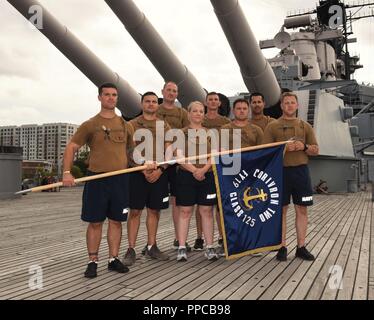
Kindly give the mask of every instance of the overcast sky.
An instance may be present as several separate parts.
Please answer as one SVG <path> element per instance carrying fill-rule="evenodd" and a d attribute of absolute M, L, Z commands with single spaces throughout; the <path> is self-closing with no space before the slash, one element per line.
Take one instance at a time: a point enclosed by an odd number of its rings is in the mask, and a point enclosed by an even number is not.
<path fill-rule="evenodd" d="M 0 46 L 0 125 L 17 125 L 34 123 L 65 122 L 79 124 L 99 111 L 96 87 L 38 31 L 29 27 L 29 22 L 5 0 L 0 2 L 1 39 Z M 238 92 L 247 91 L 244 85 L 236 62 L 212 8 L 210 0 L 134 0 L 173 51 L 207 90 L 221 92 L 227 95 L 233 95 Z M 164 81 L 103 0 L 39 0 L 47 9 L 114 71 L 120 74 L 138 93 L 150 90 L 159 93 Z M 317 1 L 311 0 L 240 0 L 241 5 L 258 40 L 270 39 L 279 31 L 285 16 L 290 10 L 309 8 L 314 8 Z M 374 61 L 371 56 L 374 50 L 374 17 L 354 23 L 354 31 L 359 43 L 350 47 L 351 53 L 358 53 L 366 69 L 357 72 L 355 78 L 360 82 L 374 82 Z M 268 50 L 263 53 L 268 57 L 273 57 L 278 51 Z"/>

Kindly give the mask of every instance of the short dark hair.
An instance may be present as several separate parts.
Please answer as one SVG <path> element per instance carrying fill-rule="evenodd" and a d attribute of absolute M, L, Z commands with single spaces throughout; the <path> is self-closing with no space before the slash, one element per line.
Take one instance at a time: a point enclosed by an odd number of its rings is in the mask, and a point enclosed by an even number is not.
<path fill-rule="evenodd" d="M 112 83 L 106 82 L 108 83 L 104 83 L 99 86 L 98 91 L 99 95 L 101 95 L 103 90 L 103 88 L 113 88 L 117 90 L 118 92 L 118 89 L 116 85 Z"/>
<path fill-rule="evenodd" d="M 143 102 L 143 101 L 146 96 L 150 96 L 152 95 L 157 97 L 158 100 L 158 98 L 157 94 L 151 91 L 148 91 L 144 93 L 141 97 L 141 102 Z"/>
<path fill-rule="evenodd" d="M 250 103 L 252 99 L 252 97 L 256 96 L 260 96 L 261 97 L 263 102 L 265 101 L 265 99 L 263 95 L 264 94 L 262 94 L 258 92 L 255 92 L 251 94 L 249 98 Z"/>
<path fill-rule="evenodd" d="M 208 96 L 217 95 L 219 98 L 219 94 L 216 92 L 212 91 L 212 92 L 207 93 L 206 98 L 207 100 Z"/>
<path fill-rule="evenodd" d="M 240 98 L 239 98 L 235 100 L 233 104 L 233 108 L 235 108 L 236 104 L 239 103 L 243 103 L 247 104 L 248 108 L 249 107 L 249 103 L 246 99 Z"/>

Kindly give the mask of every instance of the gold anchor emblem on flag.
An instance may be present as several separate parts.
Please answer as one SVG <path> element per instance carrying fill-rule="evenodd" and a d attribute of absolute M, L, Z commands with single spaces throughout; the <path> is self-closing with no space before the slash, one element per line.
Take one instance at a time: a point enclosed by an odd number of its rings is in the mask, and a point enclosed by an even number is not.
<path fill-rule="evenodd" d="M 257 192 L 257 194 L 251 194 L 251 188 L 249 187 L 244 191 L 243 196 L 243 201 L 246 207 L 251 210 L 253 209 L 253 205 L 252 201 L 255 200 L 259 200 L 263 202 L 265 202 L 266 201 L 268 197 L 267 193 L 264 193 L 263 189 L 260 189 L 256 188 Z"/>

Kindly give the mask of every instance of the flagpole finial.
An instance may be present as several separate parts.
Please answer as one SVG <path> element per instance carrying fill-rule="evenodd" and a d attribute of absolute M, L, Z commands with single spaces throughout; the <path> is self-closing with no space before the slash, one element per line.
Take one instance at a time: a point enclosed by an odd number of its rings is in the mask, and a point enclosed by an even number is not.
<path fill-rule="evenodd" d="M 26 190 L 22 190 L 14 193 L 14 195 L 17 195 L 24 194 L 28 193 L 32 191 L 31 189 L 24 189 Z"/>

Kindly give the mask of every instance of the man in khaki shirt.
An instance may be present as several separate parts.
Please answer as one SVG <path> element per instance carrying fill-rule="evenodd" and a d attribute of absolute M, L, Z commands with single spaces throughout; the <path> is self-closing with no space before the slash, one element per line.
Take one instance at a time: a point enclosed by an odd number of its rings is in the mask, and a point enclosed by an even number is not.
<path fill-rule="evenodd" d="M 236 99 L 233 104 L 233 113 L 235 118 L 230 123 L 225 125 L 221 127 L 221 137 L 224 132 L 223 130 L 227 128 L 229 135 L 229 145 L 225 147 L 222 144 L 222 139 L 221 141 L 221 145 L 224 149 L 229 150 L 234 149 L 233 141 L 234 141 L 235 136 L 240 143 L 241 143 L 240 148 L 244 148 L 252 146 L 261 145 L 263 137 L 263 132 L 261 128 L 255 125 L 250 123 L 248 118 L 249 114 L 249 104 L 247 100 L 243 99 Z"/>
<path fill-rule="evenodd" d="M 208 129 L 215 129 L 219 130 L 223 125 L 230 123 L 230 121 L 228 118 L 221 115 L 218 112 L 221 105 L 221 103 L 219 99 L 219 95 L 215 92 L 211 92 L 207 94 L 206 99 L 206 103 L 207 111 L 205 115 L 203 123 L 203 127 L 207 128 Z"/>
<path fill-rule="evenodd" d="M 276 119 L 269 117 L 271 116 L 265 116 L 263 112 L 265 105 L 265 101 L 264 96 L 260 93 L 256 92 L 251 94 L 249 100 L 250 100 L 251 114 L 251 118 L 250 123 L 251 123 L 258 126 L 259 127 L 264 131 L 265 131 L 266 126 L 270 123 Z"/>
<path fill-rule="evenodd" d="M 157 113 L 158 118 L 165 121 L 169 124 L 172 129 L 181 129 L 187 127 L 189 124 L 187 111 L 183 107 L 179 107 L 175 105 L 176 100 L 178 96 L 178 88 L 177 84 L 171 81 L 169 81 L 164 84 L 162 91 L 163 99 L 163 103 L 159 105 Z M 168 179 L 168 183 L 170 198 L 170 202 L 172 206 L 172 214 L 174 226 L 175 238 L 173 244 L 174 249 L 178 249 L 179 245 L 178 240 L 177 226 L 178 220 L 179 209 L 176 205 L 176 165 L 167 166 L 166 173 Z M 187 251 L 191 251 L 191 247 L 186 242 Z"/>
<path fill-rule="evenodd" d="M 161 210 L 169 208 L 169 197 L 168 182 L 165 170 L 162 166 L 154 170 L 145 170 L 141 172 L 134 172 L 130 174 L 130 212 L 127 224 L 128 238 L 129 247 L 124 258 L 124 265 L 129 266 L 134 265 L 136 258 L 135 247 L 139 228 L 141 215 L 144 208 L 147 209 L 146 225 L 147 229 L 147 245 L 144 251 L 147 258 L 161 260 L 168 260 L 169 256 L 159 250 L 156 242 L 156 238 Z M 141 102 L 143 111 L 142 115 L 129 121 L 134 130 L 135 145 L 134 158 L 136 161 L 137 155 L 145 162 L 162 162 L 164 159 L 165 151 L 170 143 L 165 143 L 164 134 L 171 128 L 168 124 L 157 117 L 158 103 L 158 96 L 153 92 L 147 92 L 142 95 Z"/>
<path fill-rule="evenodd" d="M 216 92 L 209 92 L 206 97 L 206 105 L 207 111 L 205 115 L 202 126 L 208 129 L 213 129 L 217 130 L 218 135 L 222 126 L 230 123 L 229 119 L 219 114 L 219 110 L 221 103 L 219 96 Z M 197 235 L 197 239 L 195 240 L 194 249 L 197 250 L 203 250 L 203 244 L 201 224 L 201 219 L 197 206 L 196 213 Z M 218 208 L 216 210 L 216 218 L 219 234 L 218 245 L 219 243 L 218 252 L 219 255 L 223 255 L 223 237 L 221 223 Z M 216 140 L 218 141 L 219 136 Z"/>
<path fill-rule="evenodd" d="M 70 172 L 75 153 L 86 143 L 90 148 L 88 174 L 93 175 L 101 173 L 125 169 L 128 165 L 126 149 L 132 146 L 132 127 L 120 117 L 115 114 L 115 108 L 117 103 L 118 95 L 116 85 L 109 83 L 105 83 L 99 87 L 99 94 L 98 99 L 101 103 L 101 110 L 96 116 L 83 123 L 71 139 L 65 150 L 63 162 L 63 186 L 74 186 L 74 178 Z M 107 239 L 109 247 L 109 255 L 108 270 L 123 273 L 130 271 L 118 258 L 122 231 L 122 222 L 127 220 L 127 215 L 129 204 L 129 194 L 128 175 L 118 175 L 87 182 L 84 187 L 82 203 L 82 212 L 81 219 L 88 223 L 86 238 L 89 260 L 84 276 L 88 278 L 93 278 L 97 276 L 98 253 L 101 240 L 103 223 L 108 217 L 108 234 Z"/>
<path fill-rule="evenodd" d="M 296 222 L 297 244 L 296 256 L 302 259 L 311 261 L 315 259 L 313 255 L 306 249 L 305 244 L 307 229 L 308 218 L 307 213 L 307 207 L 313 205 L 313 193 L 310 176 L 307 164 L 308 162 L 308 156 L 316 156 L 319 152 L 318 146 L 313 129 L 308 123 L 301 120 L 296 117 L 298 106 L 298 100 L 297 95 L 291 92 L 287 92 L 282 95 L 281 101 L 282 117 L 277 120 L 272 122 L 266 127 L 264 135 L 264 143 L 292 140 L 294 141 L 287 144 L 283 164 L 284 168 L 283 173 L 283 196 L 282 203 L 283 207 L 282 218 L 282 248 L 278 250 L 277 257 L 279 261 L 287 261 L 286 234 L 286 216 L 291 197 L 296 211 Z"/>

